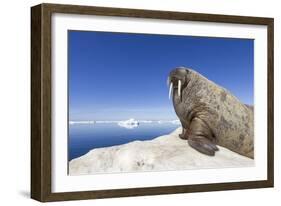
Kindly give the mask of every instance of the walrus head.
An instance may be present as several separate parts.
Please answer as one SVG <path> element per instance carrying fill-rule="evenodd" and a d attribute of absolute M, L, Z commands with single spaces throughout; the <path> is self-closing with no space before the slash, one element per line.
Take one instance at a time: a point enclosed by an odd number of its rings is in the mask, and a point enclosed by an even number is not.
<path fill-rule="evenodd" d="M 171 96 L 175 89 L 176 90 L 179 97 L 181 97 L 182 89 L 184 89 L 186 87 L 190 80 L 188 77 L 189 72 L 190 72 L 187 68 L 183 67 L 178 67 L 176 68 L 170 72 L 167 82 L 167 83 L 169 87 L 169 98 L 170 100 Z"/>

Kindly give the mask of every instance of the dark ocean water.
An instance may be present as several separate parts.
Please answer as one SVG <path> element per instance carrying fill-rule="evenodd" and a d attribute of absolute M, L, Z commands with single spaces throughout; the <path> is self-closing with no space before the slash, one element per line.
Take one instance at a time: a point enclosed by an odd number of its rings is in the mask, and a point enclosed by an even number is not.
<path fill-rule="evenodd" d="M 99 123 L 97 124 L 70 124 L 69 127 L 68 152 L 68 159 L 71 160 L 85 154 L 91 150 L 95 148 L 99 148 L 106 147 L 123 144 L 133 141 L 138 140 L 150 140 L 162 135 L 169 134 L 181 125 L 170 123 L 140 123 L 137 127 L 129 129 L 127 128 L 121 127 L 116 123 Z"/>

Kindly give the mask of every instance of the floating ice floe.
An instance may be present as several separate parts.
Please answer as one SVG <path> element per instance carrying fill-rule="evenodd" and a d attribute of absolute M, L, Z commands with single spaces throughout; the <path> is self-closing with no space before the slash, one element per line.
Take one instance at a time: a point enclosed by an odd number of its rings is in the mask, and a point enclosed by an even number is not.
<path fill-rule="evenodd" d="M 69 124 L 73 125 L 74 124 L 95 124 L 95 121 L 69 121 Z"/>
<path fill-rule="evenodd" d="M 140 120 L 137 122 L 142 123 L 153 123 L 153 121 L 151 120 Z"/>
<path fill-rule="evenodd" d="M 139 126 L 139 122 L 132 118 L 131 119 L 123 121 L 119 121 L 118 124 L 120 127 L 123 127 L 127 129 L 132 129 Z"/>
<path fill-rule="evenodd" d="M 158 124 L 170 123 L 173 124 L 180 125 L 180 121 L 178 120 L 160 120 L 156 122 L 158 122 Z"/>
<path fill-rule="evenodd" d="M 104 120 L 99 120 L 95 122 L 98 123 L 105 124 L 110 123 L 118 123 L 118 121 Z"/>

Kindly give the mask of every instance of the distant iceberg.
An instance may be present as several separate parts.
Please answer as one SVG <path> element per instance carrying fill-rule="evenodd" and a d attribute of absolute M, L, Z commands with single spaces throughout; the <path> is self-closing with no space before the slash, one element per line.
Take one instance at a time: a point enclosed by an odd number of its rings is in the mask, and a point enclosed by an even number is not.
<path fill-rule="evenodd" d="M 132 129 L 139 126 L 139 122 L 136 120 L 132 118 L 131 119 L 123 121 L 119 121 L 118 124 L 120 127 L 123 127 L 127 129 Z"/>

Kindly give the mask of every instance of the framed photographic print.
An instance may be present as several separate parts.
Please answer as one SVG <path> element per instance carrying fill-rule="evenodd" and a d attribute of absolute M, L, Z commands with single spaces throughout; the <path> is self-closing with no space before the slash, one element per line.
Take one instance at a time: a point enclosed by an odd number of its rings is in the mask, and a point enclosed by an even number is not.
<path fill-rule="evenodd" d="M 274 178 L 273 159 L 274 150 L 273 135 L 273 19 L 269 18 L 174 12 L 51 4 L 41 4 L 31 8 L 31 170 L 31 197 L 42 202 L 147 195 L 273 187 Z"/>

